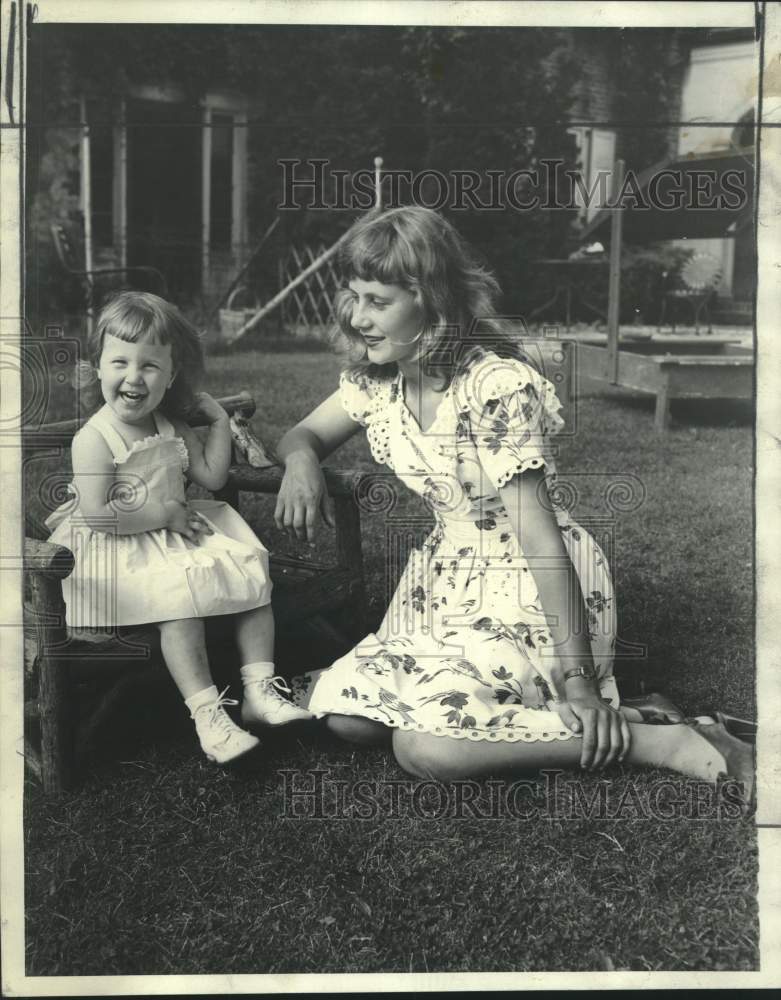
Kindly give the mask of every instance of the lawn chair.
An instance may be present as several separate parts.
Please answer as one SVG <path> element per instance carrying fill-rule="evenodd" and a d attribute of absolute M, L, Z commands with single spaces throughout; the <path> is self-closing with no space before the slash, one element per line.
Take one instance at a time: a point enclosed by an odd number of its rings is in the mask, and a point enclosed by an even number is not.
<path fill-rule="evenodd" d="M 78 280 L 82 287 L 87 311 L 91 312 L 101 304 L 98 300 L 96 283 L 104 276 L 115 275 L 143 275 L 152 279 L 153 289 L 148 289 L 166 298 L 168 293 L 166 279 L 160 271 L 149 266 L 111 267 L 94 268 L 89 270 L 85 269 L 83 259 L 75 249 L 75 240 L 63 224 L 53 223 L 50 228 L 58 261 L 68 275 Z"/>
<path fill-rule="evenodd" d="M 660 332 L 667 312 L 668 302 L 675 307 L 670 310 L 672 332 L 676 330 L 676 313 L 679 303 L 687 303 L 691 306 L 695 332 L 699 335 L 699 323 L 701 314 L 704 310 L 708 319 L 708 334 L 712 332 L 709 305 L 716 293 L 716 289 L 722 277 L 721 265 L 712 255 L 704 252 L 695 252 L 684 264 L 679 272 L 664 272 L 663 276 L 666 286 L 663 292 L 663 300 L 661 313 L 657 330 Z"/>
<path fill-rule="evenodd" d="M 78 770 L 96 737 L 133 685 L 152 683 L 165 676 L 160 657 L 158 629 L 154 626 L 96 630 L 66 628 L 60 581 L 73 570 L 74 560 L 70 550 L 45 540 L 49 533 L 28 516 L 24 546 L 25 572 L 25 764 L 41 779 L 45 792 L 57 792 L 74 784 Z M 369 632 L 363 570 L 359 505 L 357 501 L 363 476 L 359 470 L 326 469 L 323 474 L 335 508 L 335 561 L 331 566 L 271 553 L 271 573 L 275 588 L 272 600 L 277 627 L 298 634 L 304 625 L 316 635 L 318 643 L 339 646 L 339 656 Z M 245 424 L 255 411 L 255 400 L 246 392 L 218 400 L 232 418 L 236 463 L 231 466 L 227 486 L 214 495 L 238 509 L 240 493 L 276 494 L 284 472 Z M 82 421 L 69 420 L 22 431 L 28 451 L 66 449 Z"/>

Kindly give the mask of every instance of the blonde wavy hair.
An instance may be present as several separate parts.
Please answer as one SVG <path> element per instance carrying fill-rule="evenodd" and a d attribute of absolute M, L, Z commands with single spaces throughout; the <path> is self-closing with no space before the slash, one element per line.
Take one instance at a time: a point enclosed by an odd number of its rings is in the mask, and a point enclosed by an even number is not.
<path fill-rule="evenodd" d="M 355 279 L 398 285 L 418 295 L 424 311 L 425 323 L 420 352 L 427 373 L 441 379 L 443 388 L 489 350 L 503 356 L 518 357 L 519 345 L 496 313 L 495 303 L 500 291 L 496 278 L 476 259 L 472 250 L 449 221 L 432 209 L 415 206 L 405 206 L 381 212 L 374 211 L 356 222 L 348 232 L 340 249 L 339 264 L 345 283 Z M 376 377 L 392 377 L 397 371 L 396 362 L 378 366 L 367 361 L 364 340 L 351 325 L 353 306 L 350 290 L 341 289 L 335 300 L 336 325 L 334 339 L 345 351 L 353 369 L 366 369 Z"/>

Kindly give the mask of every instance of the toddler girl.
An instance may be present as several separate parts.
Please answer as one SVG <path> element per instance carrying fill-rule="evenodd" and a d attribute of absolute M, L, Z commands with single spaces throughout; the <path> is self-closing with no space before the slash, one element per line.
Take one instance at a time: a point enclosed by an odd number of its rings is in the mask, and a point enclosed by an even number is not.
<path fill-rule="evenodd" d="M 231 456 L 229 416 L 210 395 L 193 391 L 204 371 L 203 355 L 198 333 L 172 304 L 150 293 L 130 291 L 119 294 L 102 310 L 87 347 L 95 370 L 105 404 L 72 439 L 73 498 L 48 517 L 52 541 L 73 550 L 76 568 L 63 583 L 67 625 L 80 628 L 109 628 L 155 622 L 159 628 L 163 658 L 191 714 L 203 750 L 210 760 L 225 765 L 258 747 L 259 740 L 233 722 L 224 707 L 239 703 L 218 692 L 212 681 L 206 652 L 203 617 L 234 614 L 244 690 L 241 718 L 245 725 L 276 725 L 310 716 L 281 697 L 284 682 L 275 675 L 273 659 L 274 630 L 267 551 L 238 513 L 226 503 L 213 500 L 186 500 L 184 477 L 214 492 L 225 485 Z M 209 427 L 204 441 L 190 428 L 183 417 L 197 407 Z"/>

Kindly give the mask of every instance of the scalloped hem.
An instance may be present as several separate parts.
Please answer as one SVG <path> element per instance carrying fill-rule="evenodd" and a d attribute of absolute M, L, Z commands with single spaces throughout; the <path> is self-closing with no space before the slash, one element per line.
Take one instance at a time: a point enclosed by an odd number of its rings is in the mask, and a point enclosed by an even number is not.
<path fill-rule="evenodd" d="M 518 460 L 513 468 L 503 471 L 497 478 L 495 484 L 497 489 L 501 489 L 509 483 L 515 475 L 522 473 L 530 469 L 535 469 L 546 466 L 546 461 L 544 457 L 539 458 L 526 458 Z"/>
<path fill-rule="evenodd" d="M 575 738 L 576 734 L 565 730 L 554 730 L 538 732 L 507 730 L 456 729 L 447 727 L 431 727 L 420 723 L 390 722 L 386 719 L 357 713 L 350 713 L 343 710 L 341 708 L 312 712 L 314 719 L 321 719 L 332 714 L 364 719 L 382 724 L 388 728 L 408 732 L 418 732 L 436 736 L 476 742 L 504 743 L 528 743 L 562 741 Z"/>

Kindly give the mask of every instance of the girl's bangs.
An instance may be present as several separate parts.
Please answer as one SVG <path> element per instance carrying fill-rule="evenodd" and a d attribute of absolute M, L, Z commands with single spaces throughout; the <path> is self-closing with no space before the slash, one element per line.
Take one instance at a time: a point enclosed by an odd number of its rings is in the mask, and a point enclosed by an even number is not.
<path fill-rule="evenodd" d="M 121 293 L 117 298 L 106 305 L 102 311 L 98 323 L 97 332 L 101 341 L 106 334 L 128 343 L 143 341 L 160 345 L 173 344 L 168 318 L 164 309 L 158 307 L 154 304 L 136 300 L 130 300 Z"/>
<path fill-rule="evenodd" d="M 166 345 L 171 344 L 171 338 L 165 318 L 155 311 L 135 308 L 126 312 L 123 316 L 115 318 L 115 322 L 107 323 L 105 333 L 129 343 L 144 341 L 159 345 Z"/>
<path fill-rule="evenodd" d="M 365 281 L 375 281 L 385 284 L 394 284 L 404 286 L 416 285 L 414 257 L 396 231 L 389 227 L 378 230 L 359 232 L 347 243 L 343 256 L 343 270 L 348 280 L 355 278 Z"/>

